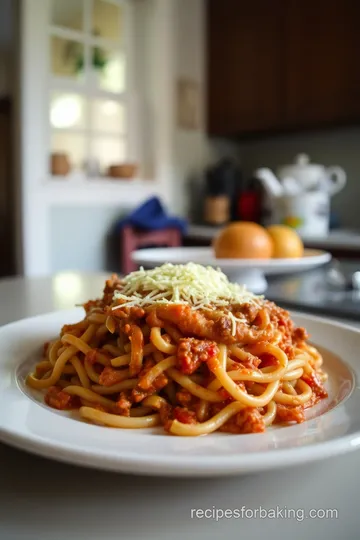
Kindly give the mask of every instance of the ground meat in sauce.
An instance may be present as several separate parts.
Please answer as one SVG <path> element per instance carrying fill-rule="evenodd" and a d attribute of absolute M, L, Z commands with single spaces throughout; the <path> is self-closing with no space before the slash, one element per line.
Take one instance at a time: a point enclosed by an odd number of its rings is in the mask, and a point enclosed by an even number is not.
<path fill-rule="evenodd" d="M 146 397 L 158 392 L 168 384 L 168 378 L 164 373 L 158 376 L 148 388 L 144 389 L 141 388 L 140 384 L 132 390 L 132 397 L 135 403 L 139 402 L 146 398 Z"/>
<path fill-rule="evenodd" d="M 319 398 L 324 398 L 328 397 L 328 394 L 320 379 L 318 375 L 314 370 L 311 374 L 303 374 L 302 378 L 306 384 L 307 383 L 310 387 L 315 395 Z"/>
<path fill-rule="evenodd" d="M 261 369 L 266 367 L 275 366 L 279 364 L 279 363 L 276 357 L 269 353 L 264 353 L 262 354 L 261 355 L 261 362 L 260 367 Z"/>
<path fill-rule="evenodd" d="M 102 371 L 99 378 L 99 384 L 105 386 L 111 386 L 120 382 L 124 380 L 124 376 L 122 372 L 113 368 L 110 366 L 106 366 Z"/>
<path fill-rule="evenodd" d="M 159 414 L 161 423 L 164 426 L 165 430 L 169 430 L 169 426 L 170 426 L 173 419 L 173 408 L 170 404 L 166 403 L 162 403 L 159 410 Z"/>
<path fill-rule="evenodd" d="M 228 393 L 226 389 L 222 388 L 218 391 L 218 392 L 221 398 L 225 401 L 229 401 L 229 402 L 233 399 L 231 395 Z"/>
<path fill-rule="evenodd" d="M 238 368 L 243 369 L 247 369 L 252 370 L 257 369 L 260 365 L 262 361 L 262 357 L 260 358 L 256 356 L 251 353 L 251 345 L 250 347 L 249 345 L 247 354 L 245 355 L 245 359 L 241 361 L 234 356 L 230 354 L 230 356 L 233 361 L 239 363 Z M 234 367 L 236 370 L 235 366 Z"/>
<path fill-rule="evenodd" d="M 292 338 L 295 343 L 300 343 L 305 341 L 308 340 L 309 336 L 305 328 L 301 327 L 297 327 L 293 330 L 292 334 Z"/>
<path fill-rule="evenodd" d="M 244 304 L 233 304 L 230 309 L 233 314 L 240 318 L 239 316 L 243 316 L 249 324 L 253 323 L 256 318 L 258 313 L 259 313 L 259 305 L 255 304 L 248 303 Z"/>
<path fill-rule="evenodd" d="M 66 410 L 70 409 L 75 408 L 79 405 L 77 397 L 71 395 L 67 393 L 59 387 L 55 386 L 48 387 L 48 389 L 44 399 L 47 404 L 51 407 L 60 410 Z"/>
<path fill-rule="evenodd" d="M 305 420 L 304 411 L 302 406 L 290 406 L 281 404 L 277 404 L 276 417 L 276 422 L 280 423 L 284 422 L 285 423 L 292 422 L 301 423 Z"/>
<path fill-rule="evenodd" d="M 85 356 L 85 360 L 90 364 L 93 365 L 97 363 L 99 354 L 103 357 L 107 358 L 110 364 L 111 356 L 107 351 L 103 349 L 94 348 L 87 352 Z"/>
<path fill-rule="evenodd" d="M 121 290 L 122 286 L 122 282 L 116 274 L 113 274 L 110 279 L 107 280 L 103 291 L 103 301 L 104 305 L 109 305 L 112 301 L 114 293 L 117 290 Z"/>
<path fill-rule="evenodd" d="M 223 343 L 228 345 L 250 341 L 255 342 L 260 339 L 265 340 L 270 339 L 273 334 L 273 328 L 260 329 L 256 327 L 251 328 L 251 335 L 249 332 L 249 325 L 245 322 L 237 322 L 235 335 L 233 335 L 233 327 L 231 319 L 222 311 L 211 312 L 204 310 L 193 310 L 190 306 L 184 305 L 171 305 L 169 306 L 160 306 L 156 308 L 156 316 L 160 319 L 175 324 L 184 335 L 190 337 L 197 337 L 207 339 L 219 343 Z"/>
<path fill-rule="evenodd" d="M 192 403 L 193 403 L 195 399 L 193 395 L 187 390 L 183 388 L 176 392 L 176 401 L 181 404 L 180 405 L 184 406 L 188 406 Z"/>
<path fill-rule="evenodd" d="M 132 405 L 132 401 L 130 398 L 130 392 L 128 391 L 121 391 L 118 399 L 116 403 L 116 406 L 122 416 L 130 417 L 130 409 Z"/>
<path fill-rule="evenodd" d="M 237 434 L 257 433 L 261 433 L 265 431 L 265 426 L 263 418 L 259 411 L 256 409 L 248 407 L 250 408 L 245 408 L 235 415 L 218 430 L 220 431 Z"/>
<path fill-rule="evenodd" d="M 61 330 L 60 335 L 62 336 L 69 333 L 78 337 L 84 332 L 87 327 L 87 322 L 85 321 L 81 321 L 81 322 L 74 324 L 68 324 L 63 326 Z"/>
<path fill-rule="evenodd" d="M 215 342 L 204 340 L 200 340 L 193 338 L 183 338 L 179 340 L 177 351 L 177 365 L 181 372 L 187 375 L 189 375 L 195 372 L 203 362 L 207 362 L 208 360 L 217 356 L 219 352 L 219 348 Z"/>
<path fill-rule="evenodd" d="M 278 306 L 272 302 L 267 301 L 265 304 L 269 312 L 271 324 L 278 330 L 280 331 L 282 336 L 280 341 L 278 345 L 287 355 L 289 359 L 293 359 L 295 356 L 295 348 L 292 339 L 292 334 L 294 329 L 294 325 L 292 321 L 288 312 L 282 308 Z"/>
<path fill-rule="evenodd" d="M 281 339 L 278 346 L 288 355 L 289 359 L 294 358 L 295 352 L 294 343 L 300 342 L 306 335 L 305 330 L 295 328 L 288 312 L 268 300 L 254 304 L 229 305 L 226 310 L 217 309 L 213 311 L 203 310 L 194 310 L 190 306 L 181 304 L 177 305 L 167 305 L 148 308 L 144 310 L 114 310 L 113 315 L 122 319 L 121 326 L 130 321 L 136 322 L 136 317 L 142 318 L 146 317 L 146 321 L 150 327 L 157 326 L 163 327 L 165 323 L 172 323 L 181 331 L 184 336 L 208 340 L 229 345 L 247 343 L 256 343 L 260 340 L 265 341 L 271 341 L 276 330 L 281 331 Z M 264 328 L 259 328 L 256 321 L 259 311 L 264 308 L 268 311 L 271 324 Z M 244 318 L 244 322 L 236 322 L 236 334 L 233 336 L 233 324 L 226 312 L 227 311 Z"/>
<path fill-rule="evenodd" d="M 155 363 L 152 359 L 148 358 L 145 361 L 142 369 L 139 374 L 139 382 L 137 386 L 133 389 L 131 394 L 131 398 L 133 402 L 138 403 L 144 399 L 148 396 L 153 394 L 157 392 L 163 388 L 168 384 L 169 380 L 165 373 L 161 373 L 152 383 L 150 386 L 145 385 L 145 383 L 141 380 L 155 364 Z"/>
<path fill-rule="evenodd" d="M 145 309 L 138 307 L 122 307 L 120 304 L 119 307 L 116 309 L 111 310 L 111 315 L 120 319 L 121 319 L 120 329 L 128 333 L 128 330 L 124 329 L 126 325 L 130 325 L 137 322 L 145 316 Z"/>
<path fill-rule="evenodd" d="M 161 406 L 159 411 L 161 423 L 163 424 L 165 431 L 169 432 L 173 421 L 176 420 L 182 423 L 187 424 L 197 424 L 197 418 L 196 413 L 185 406 L 184 407 L 178 406 L 173 407 L 167 404 Z"/>
<path fill-rule="evenodd" d="M 174 419 L 175 419 L 182 423 L 187 424 L 196 424 L 197 422 L 196 414 L 195 412 L 190 410 L 185 407 L 175 407 L 173 411 Z"/>

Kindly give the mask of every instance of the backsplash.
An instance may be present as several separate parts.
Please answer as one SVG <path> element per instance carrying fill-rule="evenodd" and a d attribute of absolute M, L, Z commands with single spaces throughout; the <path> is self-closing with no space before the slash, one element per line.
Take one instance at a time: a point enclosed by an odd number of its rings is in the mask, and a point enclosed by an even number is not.
<path fill-rule="evenodd" d="M 360 229 L 360 214 L 359 210 L 360 190 L 360 128 L 356 128 L 346 128 L 328 132 L 306 133 L 277 136 L 259 141 L 253 141 L 239 145 L 239 152 L 244 175 L 249 178 L 256 168 L 266 166 L 274 170 L 279 166 L 293 162 L 296 155 L 300 153 L 308 154 L 312 162 L 322 164 L 326 166 L 339 165 L 344 169 L 347 175 L 347 185 L 341 192 L 332 198 L 332 210 L 336 215 L 342 228 Z"/>

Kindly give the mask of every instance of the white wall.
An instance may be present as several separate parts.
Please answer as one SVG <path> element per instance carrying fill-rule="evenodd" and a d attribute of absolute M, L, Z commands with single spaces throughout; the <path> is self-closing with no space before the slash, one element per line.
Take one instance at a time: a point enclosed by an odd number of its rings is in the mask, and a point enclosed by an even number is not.
<path fill-rule="evenodd" d="M 205 17 L 204 2 L 200 0 L 177 0 L 174 5 L 175 9 L 174 60 L 175 69 L 173 86 L 174 98 L 174 157 L 175 181 L 173 187 L 174 208 L 179 212 L 186 215 L 189 208 L 189 181 L 193 182 L 201 176 L 206 160 L 205 109 L 205 49 L 204 45 L 205 31 Z M 198 85 L 199 93 L 199 103 L 200 109 L 199 114 L 200 122 L 199 129 L 193 130 L 181 129 L 176 124 L 176 84 L 179 78 L 189 79 Z"/>
<path fill-rule="evenodd" d="M 225 156 L 239 157 L 239 144 L 224 140 L 209 140 L 206 130 L 206 17 L 205 0 L 171 0 L 174 4 L 175 29 L 174 38 L 174 101 L 175 99 L 176 83 L 178 78 L 193 80 L 199 87 L 200 123 L 199 129 L 195 130 L 182 129 L 178 127 L 174 118 L 174 160 L 175 182 L 173 186 L 173 208 L 181 214 L 187 216 L 190 209 L 190 199 L 198 190 L 198 186 L 202 183 L 204 170 L 209 164 Z M 174 115 L 175 117 L 175 101 L 174 103 Z"/>
<path fill-rule="evenodd" d="M 257 167 L 266 166 L 274 169 L 280 165 L 293 162 L 295 156 L 299 153 L 307 153 L 313 162 L 320 163 L 327 166 L 334 165 L 339 165 L 346 171 L 348 178 L 348 183 L 344 190 L 335 196 L 332 201 L 332 207 L 341 220 L 341 226 L 347 228 L 360 228 L 360 128 L 347 128 L 324 132 L 286 135 L 273 137 L 266 140 L 248 143 L 241 146 L 242 165 L 245 173 L 248 177 Z"/>
<path fill-rule="evenodd" d="M 114 233 L 114 224 L 123 217 L 123 211 L 110 206 L 106 207 L 91 206 L 85 207 L 52 207 L 50 220 L 51 250 L 51 266 L 52 272 L 67 270 L 90 271 L 101 271 L 105 270 L 111 272 L 120 270 L 120 256 L 119 239 Z"/>

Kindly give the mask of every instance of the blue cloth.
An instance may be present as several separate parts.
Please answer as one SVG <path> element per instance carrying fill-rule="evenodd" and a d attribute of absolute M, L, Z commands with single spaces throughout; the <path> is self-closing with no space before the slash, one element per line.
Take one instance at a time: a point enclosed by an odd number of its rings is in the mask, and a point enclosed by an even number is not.
<path fill-rule="evenodd" d="M 184 234 L 187 228 L 187 221 L 181 218 L 168 215 L 161 202 L 157 197 L 153 197 L 143 203 L 124 219 L 117 223 L 117 229 L 120 229 L 126 225 L 147 230 L 159 230 L 167 228 L 177 228 Z"/>

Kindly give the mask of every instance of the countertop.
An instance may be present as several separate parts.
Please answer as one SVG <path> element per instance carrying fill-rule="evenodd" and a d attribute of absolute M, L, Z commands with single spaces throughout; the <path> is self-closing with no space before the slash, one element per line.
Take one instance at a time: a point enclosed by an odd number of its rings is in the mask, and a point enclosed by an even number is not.
<path fill-rule="evenodd" d="M 37 457 L 0 444 L 1 479 L 0 484 L 0 540 L 100 540 L 139 539 L 174 540 L 198 538 L 204 540 L 222 538 L 254 538 L 302 540 L 306 538 L 319 540 L 358 539 L 360 524 L 358 474 L 360 467 L 360 452 L 296 468 L 239 477 L 210 479 L 163 479 L 106 473 L 69 466 Z M 98 295 L 102 288 L 104 276 L 96 275 L 89 276 L 70 272 L 49 278 L 29 279 L 11 279 L 0 281 L 0 324 L 53 310 L 70 308 L 76 303 Z M 201 509 L 240 509 L 244 507 L 244 518 L 224 518 L 219 521 L 209 518 L 191 518 L 192 510 Z M 302 516 L 311 509 L 336 510 L 338 518 L 306 518 Z M 254 512 L 259 513 L 261 508 L 274 509 L 274 518 L 254 518 Z"/>
<path fill-rule="evenodd" d="M 328 236 L 324 237 L 304 237 L 303 240 L 306 246 L 310 248 L 313 247 L 317 247 L 321 246 L 322 249 L 331 249 L 335 250 L 342 249 L 350 251 L 360 251 L 360 231 L 335 230 L 330 232 Z M 201 225 L 189 225 L 186 237 L 190 239 L 197 239 L 210 242 L 219 231 L 220 227 Z"/>
<path fill-rule="evenodd" d="M 360 321 L 360 290 L 335 288 L 328 283 L 327 278 L 327 273 L 332 264 L 331 263 L 322 267 L 307 271 L 285 276 L 268 276 L 268 287 L 265 293 L 268 298 L 288 309 L 310 312 L 316 314 L 341 318 L 345 320 Z M 342 261 L 339 266 L 344 274 L 351 275 L 356 271 L 360 271 L 360 260 L 354 261 Z"/>

